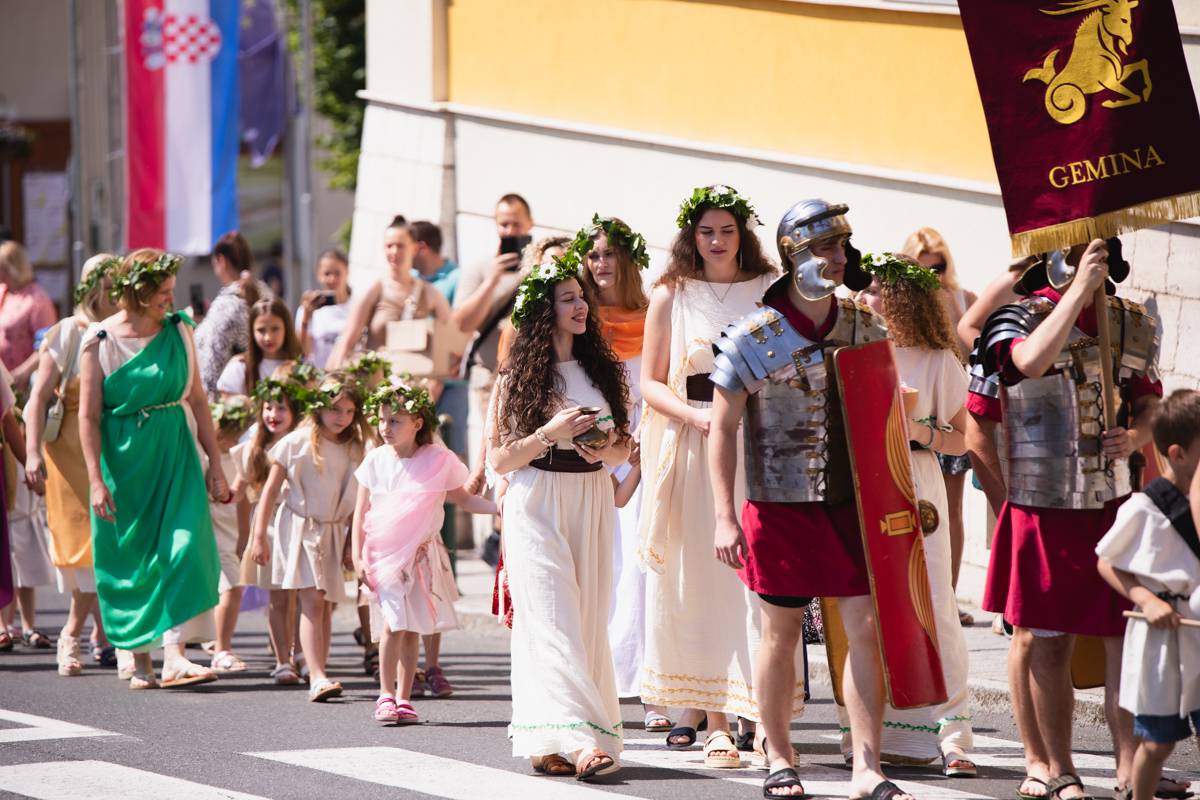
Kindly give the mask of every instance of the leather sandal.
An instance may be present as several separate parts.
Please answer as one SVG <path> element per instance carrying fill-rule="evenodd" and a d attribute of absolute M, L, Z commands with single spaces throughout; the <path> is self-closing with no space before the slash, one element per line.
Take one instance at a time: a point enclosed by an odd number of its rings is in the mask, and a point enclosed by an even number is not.
<path fill-rule="evenodd" d="M 585 781 L 617 772 L 621 768 L 612 756 L 597 748 L 593 748 L 583 753 L 576 766 L 576 780 Z"/>
<path fill-rule="evenodd" d="M 722 730 L 715 730 L 710 733 L 706 740 L 704 747 L 704 762 L 706 767 L 724 769 L 735 769 L 741 767 L 741 757 L 736 745 L 734 738 L 730 731 Z M 722 740 L 728 742 L 728 747 L 719 745 Z"/>
<path fill-rule="evenodd" d="M 809 797 L 803 786 L 798 774 L 794 768 L 786 767 L 771 773 L 765 780 L 763 784 L 763 798 L 769 798 L 784 797 L 799 800 Z M 771 793 L 770 789 L 782 789 L 800 787 L 800 794 Z"/>
<path fill-rule="evenodd" d="M 533 768 L 536 772 L 552 777 L 568 777 L 576 774 L 576 768 L 562 755 L 557 753 L 535 758 L 531 760 Z"/>
<path fill-rule="evenodd" d="M 1067 773 L 1052 779 L 1047 783 L 1048 796 L 1062 800 L 1096 800 L 1093 796 L 1084 791 L 1082 795 L 1076 798 L 1062 798 L 1060 793 L 1066 788 L 1077 787 L 1084 790 L 1084 786 L 1079 776 L 1073 774 Z"/>

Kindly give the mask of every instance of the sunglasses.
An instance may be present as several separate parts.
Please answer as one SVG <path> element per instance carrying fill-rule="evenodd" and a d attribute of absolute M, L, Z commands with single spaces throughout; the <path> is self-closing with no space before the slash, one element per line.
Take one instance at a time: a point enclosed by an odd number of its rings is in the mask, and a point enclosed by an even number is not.
<path fill-rule="evenodd" d="M 945 272 L 947 268 L 947 264 L 945 262 L 941 262 L 928 267 L 933 273 L 941 274 Z"/>

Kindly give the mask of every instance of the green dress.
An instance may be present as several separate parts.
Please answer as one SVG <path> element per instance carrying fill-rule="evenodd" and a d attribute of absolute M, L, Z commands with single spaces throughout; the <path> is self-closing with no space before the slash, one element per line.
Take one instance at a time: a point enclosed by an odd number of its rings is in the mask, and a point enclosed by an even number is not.
<path fill-rule="evenodd" d="M 219 559 L 212 527 L 206 485 L 193 434 L 188 425 L 183 404 L 190 376 L 190 362 L 181 325 L 195 325 L 187 315 L 177 312 L 167 317 L 161 330 L 143 349 L 103 379 L 103 400 L 100 426 L 102 475 L 116 505 L 115 524 L 91 515 L 97 594 L 107 636 L 117 648 L 144 650 L 157 645 L 164 632 L 214 607 L 218 601 Z M 103 329 L 94 335 L 105 338 Z"/>

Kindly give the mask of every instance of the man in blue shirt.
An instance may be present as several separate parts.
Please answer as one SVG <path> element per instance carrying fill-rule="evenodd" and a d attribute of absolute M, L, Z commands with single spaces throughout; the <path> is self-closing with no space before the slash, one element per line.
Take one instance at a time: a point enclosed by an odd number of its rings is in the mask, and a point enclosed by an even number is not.
<path fill-rule="evenodd" d="M 413 264 L 421 278 L 437 288 L 453 306 L 459 278 L 459 268 L 453 260 L 443 257 L 441 253 L 443 239 L 440 228 L 431 222 L 421 220 L 411 224 L 411 230 L 416 246 Z"/>

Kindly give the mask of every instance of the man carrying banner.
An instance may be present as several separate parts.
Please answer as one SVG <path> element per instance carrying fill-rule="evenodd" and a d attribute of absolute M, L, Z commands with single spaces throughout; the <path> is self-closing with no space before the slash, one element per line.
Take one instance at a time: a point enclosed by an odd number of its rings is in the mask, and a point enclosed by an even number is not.
<path fill-rule="evenodd" d="M 716 553 L 721 562 L 741 571 L 742 580 L 762 599 L 762 640 L 755 667 L 755 687 L 762 720 L 769 774 L 763 789 L 767 796 L 803 795 L 790 742 L 791 699 L 795 688 L 794 653 L 800 641 L 805 609 L 813 597 L 837 597 L 850 647 L 844 694 L 854 741 L 854 768 L 850 797 L 886 800 L 908 796 L 883 776 L 878 761 L 884 702 L 884 686 L 869 579 L 850 476 L 846 437 L 837 402 L 832 347 L 882 340 L 888 336 L 881 320 L 867 309 L 832 296 L 838 284 L 864 289 L 872 279 L 859 267 L 860 254 L 851 246 L 847 207 L 810 199 L 793 205 L 780 223 L 776 238 L 787 273 L 768 290 L 761 309 L 729 326 L 717 343 L 712 380 L 716 387 L 710 431 L 710 460 L 716 517 Z M 747 501 L 740 520 L 733 503 L 738 430 L 744 415 Z"/>
<path fill-rule="evenodd" d="M 1107 296 L 1115 376 L 1122 406 L 1119 425 L 1105 425 L 1105 395 L 1095 291 L 1125 277 L 1129 267 L 1120 257 L 1119 239 L 1047 255 L 1027 271 L 1015 288 L 1026 299 L 996 310 L 985 324 L 976 347 L 968 407 L 975 423 L 967 441 L 998 518 L 983 605 L 986 610 L 1000 612 L 1015 628 L 1009 656 L 1009 679 L 1015 716 L 1025 749 L 1027 774 L 1018 791 L 1027 800 L 1052 796 L 1067 800 L 1086 796 L 1072 761 L 1072 655 L 1076 635 L 1104 637 L 1106 712 L 1116 751 L 1118 786 L 1128 786 L 1134 746 L 1131 716 L 1117 705 L 1126 601 L 1110 590 L 1097 571 L 1094 550 L 1131 490 L 1127 457 L 1150 438 L 1149 420 L 1162 392 L 1156 370 L 1156 322 L 1141 306 Z M 991 436 L 999 424 L 1007 463 L 1003 471 Z"/>

